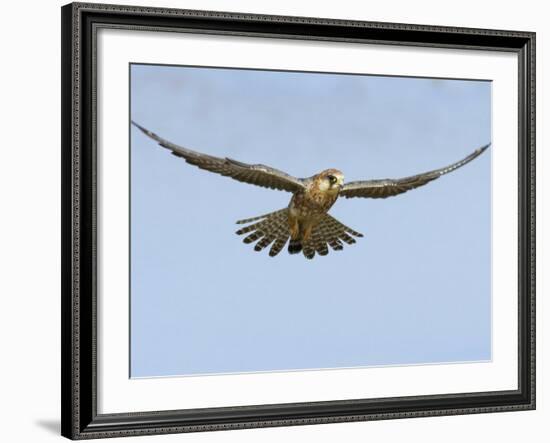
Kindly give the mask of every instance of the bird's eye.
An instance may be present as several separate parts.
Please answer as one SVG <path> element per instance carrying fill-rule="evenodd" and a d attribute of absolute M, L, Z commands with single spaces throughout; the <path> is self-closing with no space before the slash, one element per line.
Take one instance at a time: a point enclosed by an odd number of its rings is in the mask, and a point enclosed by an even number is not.
<path fill-rule="evenodd" d="M 335 176 L 331 175 L 329 175 L 328 178 L 331 184 L 333 184 L 337 182 L 337 178 Z"/>

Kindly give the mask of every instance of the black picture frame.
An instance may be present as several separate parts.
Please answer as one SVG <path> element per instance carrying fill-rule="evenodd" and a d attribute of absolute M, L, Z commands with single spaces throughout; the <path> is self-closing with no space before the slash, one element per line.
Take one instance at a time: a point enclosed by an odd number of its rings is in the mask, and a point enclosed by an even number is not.
<path fill-rule="evenodd" d="M 98 4 L 73 3 L 62 7 L 62 129 L 62 435 L 72 439 L 95 438 L 339 422 L 535 409 L 535 33 L 525 32 L 295 17 L 258 15 Z M 93 69 L 95 53 L 95 31 L 98 26 L 131 29 L 146 27 L 148 31 L 164 30 L 314 40 L 503 51 L 517 54 L 519 69 L 518 215 L 519 229 L 518 260 L 518 337 L 519 349 L 518 390 L 374 399 L 340 400 L 320 402 L 159 411 L 135 413 L 97 414 L 97 356 L 96 267 L 97 252 L 96 221 L 97 216 L 96 195 L 98 173 L 96 159 L 95 73 Z"/>

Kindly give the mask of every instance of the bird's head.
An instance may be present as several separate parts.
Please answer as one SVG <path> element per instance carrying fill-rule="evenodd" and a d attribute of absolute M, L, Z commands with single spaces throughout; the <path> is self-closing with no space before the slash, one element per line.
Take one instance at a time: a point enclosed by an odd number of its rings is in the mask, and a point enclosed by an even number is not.
<path fill-rule="evenodd" d="M 318 176 L 318 183 L 320 190 L 327 192 L 334 193 L 338 193 L 342 187 L 344 183 L 344 176 L 342 172 L 336 169 L 329 169 L 321 172 Z"/>

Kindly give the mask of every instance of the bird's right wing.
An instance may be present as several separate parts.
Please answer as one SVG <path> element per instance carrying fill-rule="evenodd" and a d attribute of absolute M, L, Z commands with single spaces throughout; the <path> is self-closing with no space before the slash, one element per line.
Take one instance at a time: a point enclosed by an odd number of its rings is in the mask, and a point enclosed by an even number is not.
<path fill-rule="evenodd" d="M 463 159 L 446 167 L 416 175 L 398 179 L 382 179 L 362 181 L 356 181 L 345 184 L 340 192 L 340 195 L 349 198 L 355 197 L 374 198 L 385 198 L 403 193 L 426 184 L 465 165 L 477 157 L 487 149 L 491 145 L 489 144 L 478 149 Z"/>
<path fill-rule="evenodd" d="M 182 147 L 164 139 L 133 121 L 131 123 L 149 137 L 157 142 L 161 146 L 170 150 L 173 155 L 183 158 L 188 163 L 196 166 L 202 169 L 217 173 L 234 179 L 243 182 L 267 188 L 282 190 L 294 193 L 305 188 L 303 181 L 274 168 L 260 164 L 250 164 L 244 163 L 228 158 L 221 158 L 205 154 Z"/>

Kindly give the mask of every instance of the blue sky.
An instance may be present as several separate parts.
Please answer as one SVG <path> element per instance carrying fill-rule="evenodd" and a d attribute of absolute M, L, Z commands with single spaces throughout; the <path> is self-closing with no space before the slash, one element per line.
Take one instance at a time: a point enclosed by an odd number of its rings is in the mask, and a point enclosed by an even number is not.
<path fill-rule="evenodd" d="M 334 217 L 365 235 L 354 245 L 311 260 L 281 252 L 275 259 L 242 243 L 234 221 L 286 207 L 292 194 L 248 185 L 198 169 L 173 156 L 133 127 L 131 131 L 131 376 L 137 377 L 471 361 L 491 359 L 491 149 L 468 165 L 421 188 L 389 199 L 339 199 L 330 212 Z M 341 169 L 348 181 L 373 178 L 396 178 L 423 172 L 453 163 L 491 140 L 491 82 L 471 81 L 141 65 L 131 65 L 131 118 L 173 142 L 206 153 L 250 163 L 263 163 L 303 178 L 330 167 Z"/>

